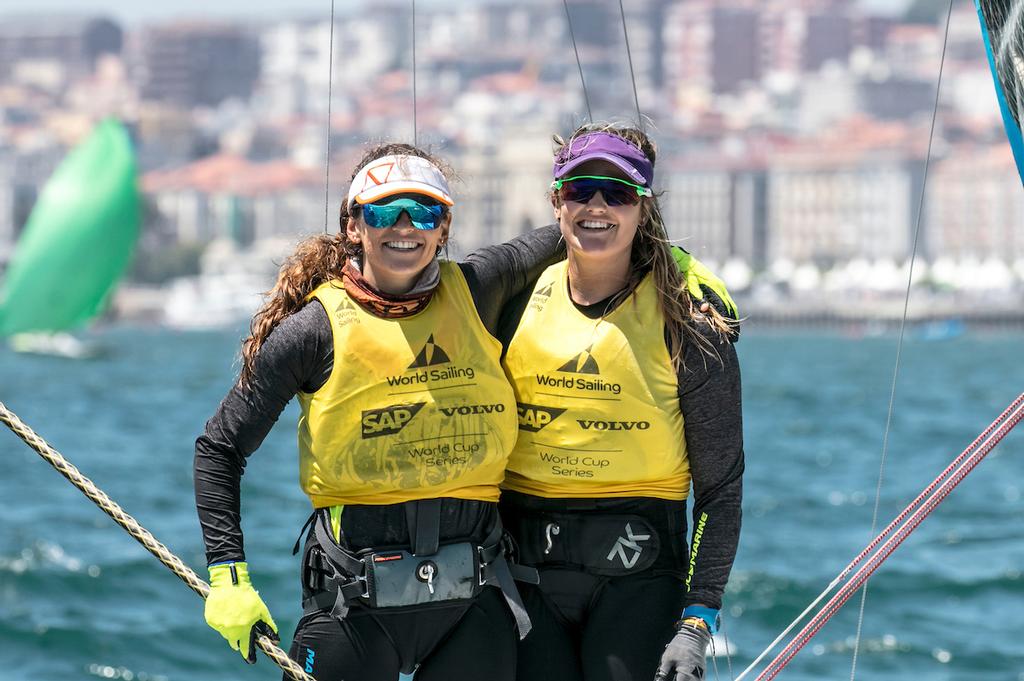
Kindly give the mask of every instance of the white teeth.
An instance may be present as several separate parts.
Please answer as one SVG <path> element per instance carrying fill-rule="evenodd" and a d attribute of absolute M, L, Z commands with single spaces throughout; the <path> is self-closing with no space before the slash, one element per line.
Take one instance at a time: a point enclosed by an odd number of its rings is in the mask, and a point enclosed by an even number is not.
<path fill-rule="evenodd" d="M 585 220 L 579 223 L 582 228 L 596 230 L 605 230 L 614 227 L 614 224 L 606 222 Z"/>
<path fill-rule="evenodd" d="M 412 250 L 418 248 L 420 244 L 412 241 L 391 241 L 385 243 L 385 246 L 397 250 Z"/>

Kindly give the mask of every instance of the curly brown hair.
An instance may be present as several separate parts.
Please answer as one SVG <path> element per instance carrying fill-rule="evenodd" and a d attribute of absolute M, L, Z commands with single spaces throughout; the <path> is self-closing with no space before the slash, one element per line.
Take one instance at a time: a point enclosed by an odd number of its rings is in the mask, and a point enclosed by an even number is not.
<path fill-rule="evenodd" d="M 733 325 L 713 305 L 706 314 L 696 310 L 694 302 L 687 289 L 684 277 L 680 271 L 671 251 L 671 244 L 661 212 L 657 194 L 651 197 L 642 199 L 640 221 L 632 246 L 629 284 L 607 305 L 609 310 L 615 309 L 621 300 L 633 292 L 649 271 L 656 289 L 661 310 L 668 330 L 670 353 L 673 366 L 677 369 L 683 365 L 683 339 L 690 339 L 709 355 L 716 354 L 713 345 L 697 329 L 698 320 L 704 322 L 724 340 L 736 333 Z M 655 144 L 646 133 L 636 127 L 589 123 L 576 129 L 568 140 L 554 136 L 556 158 L 561 149 L 581 135 L 599 131 L 616 135 L 636 145 L 654 165 L 656 161 L 657 151 Z"/>
<path fill-rule="evenodd" d="M 347 201 L 342 201 L 339 213 L 340 232 L 334 235 L 320 234 L 309 237 L 298 244 L 294 252 L 286 258 L 281 267 L 275 284 L 272 289 L 264 294 L 265 302 L 252 318 L 250 325 L 250 335 L 243 340 L 241 353 L 242 367 L 238 381 L 241 387 L 249 389 L 253 381 L 255 359 L 265 340 L 281 321 L 304 306 L 310 293 L 323 283 L 340 278 L 346 261 L 361 254 L 361 244 L 351 241 L 346 234 L 346 224 L 351 215 Z M 411 145 L 402 143 L 384 143 L 369 149 L 357 164 L 350 178 L 350 183 L 363 167 L 376 159 L 392 155 L 418 156 L 426 159 L 438 166 L 450 180 L 454 175 L 449 166 L 428 152 Z"/>

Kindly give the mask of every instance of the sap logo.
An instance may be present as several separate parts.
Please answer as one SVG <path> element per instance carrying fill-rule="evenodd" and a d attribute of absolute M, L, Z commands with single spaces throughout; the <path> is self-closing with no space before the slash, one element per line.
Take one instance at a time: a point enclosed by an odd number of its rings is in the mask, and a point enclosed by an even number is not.
<path fill-rule="evenodd" d="M 366 411 L 362 411 L 362 437 L 365 439 L 398 433 L 412 420 L 425 404 L 421 402 Z"/>
<path fill-rule="evenodd" d="M 577 423 L 585 430 L 610 431 L 619 431 L 648 430 L 651 424 L 647 421 L 602 421 L 577 419 Z"/>
<path fill-rule="evenodd" d="M 519 429 L 531 432 L 537 432 L 541 430 L 566 411 L 565 409 L 546 407 L 524 403 L 517 404 L 519 420 Z"/>
<path fill-rule="evenodd" d="M 462 416 L 471 415 L 497 413 L 503 413 L 505 410 L 505 404 L 487 404 L 469 405 L 447 408 L 442 407 L 440 410 L 444 415 L 450 417 L 457 414 Z"/>

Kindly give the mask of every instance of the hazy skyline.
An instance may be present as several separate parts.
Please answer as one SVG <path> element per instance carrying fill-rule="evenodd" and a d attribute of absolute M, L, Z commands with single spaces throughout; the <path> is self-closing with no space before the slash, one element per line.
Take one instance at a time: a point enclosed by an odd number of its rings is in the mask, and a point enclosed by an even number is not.
<path fill-rule="evenodd" d="M 309 16 L 330 16 L 332 0 L 219 0 L 215 4 L 205 0 L 177 0 L 173 3 L 143 2 L 132 0 L 4 0 L 0 16 L 16 14 L 36 14 L 50 12 L 82 14 L 107 14 L 129 25 L 148 21 L 178 18 L 212 17 L 239 18 L 248 17 L 257 18 Z M 860 4 L 875 11 L 890 13 L 901 11 L 911 0 L 859 0 Z M 368 0 L 335 0 L 335 11 L 338 16 L 368 4 Z M 427 8 L 457 4 L 458 0 L 418 0 L 418 6 Z M 478 3 L 484 0 L 461 0 Z"/>

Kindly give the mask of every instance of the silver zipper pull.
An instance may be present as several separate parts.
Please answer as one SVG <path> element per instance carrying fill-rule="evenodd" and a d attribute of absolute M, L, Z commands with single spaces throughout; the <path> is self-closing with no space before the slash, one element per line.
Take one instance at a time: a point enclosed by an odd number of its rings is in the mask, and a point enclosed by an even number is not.
<path fill-rule="evenodd" d="M 436 570 L 433 564 L 429 561 L 421 564 L 418 569 L 418 578 L 427 584 L 430 594 L 434 595 L 435 591 L 433 582 Z"/>
<path fill-rule="evenodd" d="M 544 552 L 545 555 L 550 554 L 553 546 L 553 536 L 557 536 L 560 532 L 560 526 L 554 522 L 547 523 L 545 530 L 545 534 L 546 546 Z"/>

